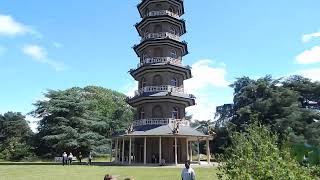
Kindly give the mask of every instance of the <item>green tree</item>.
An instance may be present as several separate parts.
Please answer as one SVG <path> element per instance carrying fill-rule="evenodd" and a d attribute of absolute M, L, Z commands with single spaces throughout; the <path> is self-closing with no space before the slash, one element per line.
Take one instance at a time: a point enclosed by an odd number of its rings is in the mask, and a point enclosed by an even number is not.
<path fill-rule="evenodd" d="M 39 132 L 37 136 L 38 144 L 38 154 L 51 157 L 58 155 L 65 151 L 77 153 L 78 152 L 87 153 L 92 150 L 95 154 L 106 153 L 109 147 L 108 138 L 110 138 L 113 133 L 128 126 L 131 122 L 133 118 L 133 109 L 129 107 L 125 101 L 126 96 L 120 93 L 100 87 L 90 86 L 83 88 L 71 88 L 63 91 L 57 90 L 59 91 L 50 90 L 45 95 L 46 99 L 35 103 L 36 109 L 31 113 L 36 117 L 41 118 L 38 129 Z"/>
<path fill-rule="evenodd" d="M 0 159 L 11 160 L 20 160 L 28 157 L 33 155 L 33 152 L 31 146 L 33 134 L 25 118 L 21 113 L 13 112 L 8 112 L 0 116 Z"/>
<path fill-rule="evenodd" d="M 232 180 L 239 179 L 275 180 L 285 180 L 289 179 L 294 180 L 298 180 L 302 179 L 307 180 L 315 179 L 317 175 L 311 175 L 310 171 L 291 158 L 288 149 L 283 146 L 279 149 L 278 142 L 278 136 L 270 131 L 270 129 L 265 126 L 259 125 L 255 122 L 247 127 L 241 132 L 234 132 L 231 136 L 231 146 L 228 147 L 222 159 L 222 164 L 219 168 L 221 173 L 219 177 Z"/>
<path fill-rule="evenodd" d="M 308 106 L 308 102 L 312 101 L 318 103 L 314 106 L 319 109 L 320 109 L 320 82 L 316 81 L 317 82 L 312 82 L 310 79 L 302 77 L 303 76 L 293 75 L 295 76 L 291 76 L 284 81 L 282 82 L 283 86 L 292 90 L 299 93 L 299 99 L 301 103 L 302 107 L 306 108 Z"/>
<path fill-rule="evenodd" d="M 33 134 L 29 126 L 27 121 L 25 119 L 25 115 L 24 117 L 21 113 L 15 112 L 8 112 L 2 115 L 0 113 L 0 137 L 4 139 L 5 140 L 13 137 L 17 137 L 21 138 L 25 140 L 31 137 Z"/>
<path fill-rule="evenodd" d="M 192 123 L 191 126 L 196 129 L 208 135 L 208 134 L 212 134 L 213 132 L 214 127 L 215 123 L 214 121 L 210 120 L 204 120 L 202 121 L 198 120 L 194 120 L 196 121 Z"/>
<path fill-rule="evenodd" d="M 34 156 L 33 149 L 31 145 L 26 143 L 26 141 L 24 141 L 20 138 L 17 138 L 13 137 L 4 141 L 0 149 L 0 159 L 8 160 L 13 161 L 17 161 L 25 159 L 31 158 Z"/>
<path fill-rule="evenodd" d="M 254 122 L 257 121 L 265 125 L 269 125 L 273 131 L 279 133 L 280 141 L 284 141 L 289 134 L 292 143 L 308 143 L 316 146 L 320 146 L 319 132 L 319 123 L 316 119 L 320 119 L 320 115 L 318 111 L 308 108 L 302 104 L 303 101 L 308 100 L 316 101 L 319 93 L 318 90 L 320 86 L 319 83 L 312 83 L 310 80 L 296 76 L 285 79 L 272 79 L 270 75 L 256 80 L 251 79 L 248 77 L 243 77 L 236 80 L 231 86 L 234 90 L 234 100 L 233 104 L 226 104 L 217 108 L 216 114 L 218 119 L 216 128 L 219 128 L 227 126 L 230 131 L 241 131 Z M 229 133 L 221 133 L 225 135 Z"/>

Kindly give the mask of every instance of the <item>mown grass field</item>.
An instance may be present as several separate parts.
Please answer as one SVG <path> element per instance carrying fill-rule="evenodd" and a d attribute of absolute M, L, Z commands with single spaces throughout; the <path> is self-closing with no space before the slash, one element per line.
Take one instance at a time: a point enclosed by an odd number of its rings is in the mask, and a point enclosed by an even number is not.
<path fill-rule="evenodd" d="M 75 165 L 70 166 L 50 165 L 0 165 L 0 180 L 103 180 L 104 174 L 111 174 L 117 178 L 117 180 L 122 180 L 128 177 L 132 177 L 136 180 L 179 180 L 180 178 L 181 168 L 169 167 L 127 167 L 105 166 L 97 166 Z M 216 174 L 216 168 L 195 168 L 197 179 L 202 180 L 213 180 L 217 179 Z"/>

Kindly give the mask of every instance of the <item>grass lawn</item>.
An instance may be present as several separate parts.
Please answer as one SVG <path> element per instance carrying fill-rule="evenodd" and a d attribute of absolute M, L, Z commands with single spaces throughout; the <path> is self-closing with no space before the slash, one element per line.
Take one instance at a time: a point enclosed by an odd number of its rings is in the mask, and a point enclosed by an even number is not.
<path fill-rule="evenodd" d="M 0 165 L 0 180 L 102 180 L 105 174 L 109 173 L 117 177 L 117 180 L 122 180 L 127 177 L 134 177 L 135 180 L 178 180 L 182 178 L 180 178 L 181 168 L 151 167 L 126 167 L 104 166 L 91 166 L 81 165 L 83 166 L 75 165 L 71 166 L 49 165 Z M 202 180 L 212 180 L 217 179 L 216 174 L 216 169 L 212 168 L 195 168 L 197 179 Z"/>

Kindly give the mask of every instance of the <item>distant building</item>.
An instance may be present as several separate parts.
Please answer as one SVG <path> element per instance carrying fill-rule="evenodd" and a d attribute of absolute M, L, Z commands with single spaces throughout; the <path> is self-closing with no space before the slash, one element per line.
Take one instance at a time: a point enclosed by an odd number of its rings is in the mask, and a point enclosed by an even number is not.
<path fill-rule="evenodd" d="M 129 70 L 132 77 L 139 82 L 139 89 L 135 92 L 135 96 L 127 99 L 128 103 L 137 109 L 137 113 L 134 121 L 132 127 L 128 128 L 125 133 L 114 136 L 113 141 L 115 149 L 115 162 L 125 164 L 139 163 L 144 164 L 165 162 L 167 164 L 174 164 L 183 163 L 187 160 L 191 160 L 192 155 L 191 146 L 193 143 L 197 143 L 199 153 L 199 141 L 206 141 L 207 147 L 208 162 L 210 163 L 210 156 L 209 142 L 213 137 L 202 133 L 190 127 L 190 122 L 185 119 L 185 108 L 191 106 L 195 105 L 195 96 L 185 93 L 184 88 L 184 80 L 191 79 L 191 67 L 182 65 L 182 57 L 188 54 L 187 43 L 182 41 L 180 37 L 186 33 L 185 21 L 180 18 L 184 13 L 184 4 L 183 0 L 144 0 L 137 6 L 141 17 L 142 21 L 135 26 L 141 38 L 140 44 L 134 46 L 134 50 L 140 59 L 137 68 Z M 198 155 L 197 162 L 200 163 L 200 155 Z"/>

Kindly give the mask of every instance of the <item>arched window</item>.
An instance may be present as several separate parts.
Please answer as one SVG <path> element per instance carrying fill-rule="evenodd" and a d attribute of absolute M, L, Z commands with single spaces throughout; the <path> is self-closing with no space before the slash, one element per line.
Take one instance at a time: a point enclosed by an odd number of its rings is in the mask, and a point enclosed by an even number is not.
<path fill-rule="evenodd" d="M 155 118 L 162 118 L 163 116 L 162 110 L 161 106 L 157 105 L 158 106 L 154 106 L 152 110 L 152 117 Z"/>
<path fill-rule="evenodd" d="M 176 86 L 177 88 L 178 84 L 177 79 L 176 78 L 172 78 L 170 83 L 172 86 Z"/>
<path fill-rule="evenodd" d="M 177 35 L 177 32 L 175 28 L 171 26 L 169 30 L 170 33 L 176 35 Z"/>
<path fill-rule="evenodd" d="M 161 10 L 162 6 L 161 4 L 156 4 L 156 6 L 157 10 Z"/>
<path fill-rule="evenodd" d="M 141 81 L 141 88 L 147 87 L 146 86 L 146 82 L 145 78 L 142 78 Z"/>
<path fill-rule="evenodd" d="M 145 119 L 145 112 L 143 107 L 141 108 L 140 109 L 139 119 Z"/>
<path fill-rule="evenodd" d="M 155 75 L 153 78 L 153 84 L 154 86 L 158 86 L 163 85 L 162 77 L 159 75 Z"/>
<path fill-rule="evenodd" d="M 175 13 L 176 13 L 175 8 L 172 6 L 170 6 L 169 9 L 170 12 Z"/>
<path fill-rule="evenodd" d="M 162 32 L 162 26 L 159 24 L 158 24 L 154 26 L 154 31 L 155 33 L 159 33 Z"/>
<path fill-rule="evenodd" d="M 172 58 L 175 58 L 176 60 L 177 56 L 177 53 L 173 48 L 170 52 L 169 56 Z"/>
<path fill-rule="evenodd" d="M 179 109 L 176 107 L 175 106 L 172 110 L 172 118 L 175 119 L 179 119 Z"/>

